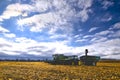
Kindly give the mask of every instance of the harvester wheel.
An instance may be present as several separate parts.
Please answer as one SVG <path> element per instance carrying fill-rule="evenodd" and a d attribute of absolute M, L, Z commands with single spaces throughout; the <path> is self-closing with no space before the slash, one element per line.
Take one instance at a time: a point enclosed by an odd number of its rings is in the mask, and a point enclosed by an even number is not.
<path fill-rule="evenodd" d="M 74 65 L 74 62 L 72 62 L 72 65 Z"/>
<path fill-rule="evenodd" d="M 96 66 L 96 62 L 93 62 L 93 66 Z"/>

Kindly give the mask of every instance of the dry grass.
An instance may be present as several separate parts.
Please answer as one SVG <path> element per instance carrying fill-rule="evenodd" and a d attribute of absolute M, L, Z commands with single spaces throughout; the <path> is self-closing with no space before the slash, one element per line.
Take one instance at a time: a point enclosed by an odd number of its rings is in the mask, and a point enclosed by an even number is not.
<path fill-rule="evenodd" d="M 120 64 L 119 62 L 115 63 L 114 61 L 114 63 L 110 62 L 109 63 L 105 62 L 100 62 L 96 65 L 98 66 L 73 66 L 57 65 L 51 65 L 47 63 L 41 62 L 0 62 L 0 80 L 120 80 Z"/>

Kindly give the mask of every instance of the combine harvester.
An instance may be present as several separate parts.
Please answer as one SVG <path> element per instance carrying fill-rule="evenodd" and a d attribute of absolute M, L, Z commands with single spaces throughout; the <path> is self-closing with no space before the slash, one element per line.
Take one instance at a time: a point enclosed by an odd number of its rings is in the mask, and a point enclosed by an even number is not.
<path fill-rule="evenodd" d="M 64 65 L 83 65 L 96 66 L 96 64 L 100 59 L 100 57 L 98 56 L 89 56 L 87 55 L 88 51 L 88 49 L 85 49 L 85 55 L 80 57 L 78 57 L 77 55 L 67 56 L 63 55 L 65 54 L 54 54 L 53 56 L 53 60 L 49 63 L 53 64 Z"/>

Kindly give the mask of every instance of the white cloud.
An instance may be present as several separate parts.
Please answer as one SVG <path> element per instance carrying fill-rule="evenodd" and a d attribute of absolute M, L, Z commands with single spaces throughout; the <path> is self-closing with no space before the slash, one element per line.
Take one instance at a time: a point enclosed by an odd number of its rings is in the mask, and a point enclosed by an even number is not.
<path fill-rule="evenodd" d="M 97 27 L 93 27 L 87 32 L 92 32 L 96 30 L 97 29 L 99 28 Z"/>
<path fill-rule="evenodd" d="M 0 54 L 3 53 L 5 53 L 9 55 L 10 54 L 11 55 L 15 53 L 11 53 L 9 50 L 11 49 L 12 51 L 12 44 L 7 40 L 3 38 L 0 38 L 0 44 L 1 44 L 5 47 L 1 47 L 0 49 L 1 53 Z M 4 46 L 7 45 L 9 46 Z M 16 52 L 16 54 L 17 54 L 17 53 Z"/>
<path fill-rule="evenodd" d="M 106 30 L 105 31 L 101 31 L 101 32 L 94 34 L 97 36 L 104 36 L 108 34 L 112 34 L 113 32 L 114 31 Z"/>
<path fill-rule="evenodd" d="M 90 51 L 93 51 L 93 52 L 90 52 L 90 54 L 99 54 L 99 55 L 106 55 L 107 56 L 110 55 L 109 59 L 112 56 L 111 54 L 115 55 L 115 53 L 120 53 L 119 47 L 120 48 L 120 45 L 118 44 L 120 42 L 120 39 L 119 38 L 117 39 L 108 40 L 103 42 L 95 43 L 89 46 L 90 47 L 90 49 L 94 49 Z M 95 51 L 95 52 L 94 52 Z M 102 56 L 101 57 L 102 57 Z"/>
<path fill-rule="evenodd" d="M 24 43 L 22 44 L 27 43 L 36 43 L 36 41 L 23 37 L 19 37 L 21 38 L 17 38 L 16 37 L 15 42 L 20 43 Z"/>
<path fill-rule="evenodd" d="M 92 0 L 86 0 L 88 1 L 83 0 L 79 0 L 78 3 L 78 7 L 82 9 L 77 15 L 79 17 L 80 17 L 82 22 L 88 21 L 87 20 L 89 17 L 88 13 L 92 12 L 92 10 L 91 9 L 87 9 L 92 6 Z"/>
<path fill-rule="evenodd" d="M 15 16 L 21 15 L 21 12 L 17 11 L 6 10 L 6 12 L 5 10 L 2 16 L 0 16 L 1 19 L 8 19 L 12 17 L 17 17 Z"/>
<path fill-rule="evenodd" d="M 95 37 L 90 40 L 94 43 L 97 43 L 109 40 L 106 38 L 108 37 Z"/>
<path fill-rule="evenodd" d="M 0 26 L 0 32 L 5 33 L 5 32 L 9 32 L 10 31 L 4 28 L 5 27 Z"/>
<path fill-rule="evenodd" d="M 113 25 L 114 30 L 115 29 L 120 29 L 120 22 L 116 23 Z"/>
<path fill-rule="evenodd" d="M 36 41 L 25 38 L 20 37 L 22 38 L 20 38 L 13 38 L 17 41 L 14 42 L 14 41 L 1 38 L 0 39 L 0 44 L 4 44 L 7 45 L 5 44 L 10 45 L 8 47 L 4 47 L 0 48 L 0 51 L 9 55 L 17 55 L 24 54 L 21 52 L 27 52 L 27 48 L 30 46 L 32 46 L 37 43 L 35 43 Z M 29 55 L 29 52 L 28 53 Z"/>
<path fill-rule="evenodd" d="M 118 38 L 113 39 L 109 40 L 107 35 L 111 35 L 112 34 L 118 36 L 120 32 L 119 31 L 115 32 L 111 30 L 107 30 L 99 32 L 94 35 L 86 35 L 82 37 L 82 35 L 76 35 L 71 37 L 72 32 L 73 28 L 71 21 L 76 20 L 83 22 L 87 21 L 89 17 L 89 15 L 88 15 L 91 11 L 90 7 L 92 6 L 92 1 L 94 0 L 86 0 L 88 1 L 82 0 L 78 0 L 78 2 L 75 0 L 69 0 L 71 1 L 65 0 L 59 0 L 61 1 L 55 0 L 32 0 L 31 4 L 18 4 L 20 3 L 12 4 L 8 5 L 6 9 L 0 17 L 0 21 L 3 21 L 4 19 L 8 19 L 12 17 L 22 16 L 22 17 L 18 19 L 17 24 L 19 25 L 18 29 L 22 31 L 27 27 L 29 27 L 30 31 L 34 32 L 38 32 L 43 31 L 47 28 L 48 30 L 46 31 L 50 36 L 51 39 L 64 38 L 68 38 L 63 41 L 49 42 L 39 42 L 32 39 L 30 39 L 23 37 L 17 37 L 17 36 L 1 26 L 0 27 L 0 32 L 4 33 L 4 36 L 8 38 L 14 38 L 14 40 L 10 40 L 2 38 L 0 38 L 0 43 L 2 46 L 0 49 L 1 52 L 11 55 L 24 55 L 24 53 L 28 54 L 39 55 L 37 56 L 42 56 L 44 55 L 49 56 L 56 53 L 60 53 L 70 55 L 75 54 L 80 55 L 84 55 L 84 51 L 87 47 L 88 48 L 90 52 L 89 54 L 92 55 L 98 55 L 102 57 L 104 55 L 108 56 L 109 58 L 113 56 L 112 55 L 119 53 L 120 53 L 120 48 L 118 43 L 120 43 L 120 39 Z M 81 47 L 71 46 L 68 44 L 70 43 L 72 38 L 76 38 L 77 39 L 76 42 L 78 42 L 89 41 L 86 39 L 89 39 L 90 45 L 82 46 Z M 113 29 L 119 29 L 119 23 L 116 23 L 113 27 L 115 28 Z M 99 28 L 96 27 L 94 27 L 90 29 L 89 32 L 90 32 L 94 31 Z M 74 7 L 73 9 L 73 5 L 79 7 L 80 9 L 80 11 L 76 11 Z M 104 19 L 104 21 L 108 21 L 112 18 L 108 17 Z M 53 34 L 59 30 L 60 30 L 61 34 Z M 37 13 L 37 14 L 29 16 L 32 13 Z M 81 29 L 78 30 L 81 32 Z M 108 5 L 108 2 L 107 4 L 104 5 Z M 62 32 L 63 30 L 64 32 L 64 33 Z M 12 13 L 14 14 L 9 14 Z M 5 46 L 8 45 L 10 46 Z"/>
<path fill-rule="evenodd" d="M 93 35 L 87 35 L 83 36 L 83 38 L 91 38 L 95 36 Z"/>
<path fill-rule="evenodd" d="M 110 21 L 111 19 L 112 21 L 112 16 L 108 15 L 110 16 L 104 16 L 101 20 L 101 21 L 106 22 Z"/>
<path fill-rule="evenodd" d="M 10 19 L 12 17 L 16 17 L 22 15 L 23 16 L 27 16 L 27 12 L 34 9 L 33 8 L 32 6 L 27 4 L 23 4 L 15 3 L 16 4 L 11 4 L 7 6 L 5 11 L 4 11 L 0 17 L 0 21 L 3 21 L 5 19 Z"/>
<path fill-rule="evenodd" d="M 10 31 L 1 26 L 0 27 L 0 33 L 2 33 L 4 37 L 11 38 L 17 37 L 16 36 L 16 35 L 12 33 L 10 33 Z"/>
<path fill-rule="evenodd" d="M 80 55 L 78 56 L 84 55 L 84 50 L 87 48 L 89 51 L 89 55 L 97 55 L 102 57 L 109 56 L 109 58 L 113 56 L 111 55 L 116 55 L 120 52 L 119 47 L 120 49 L 120 45 L 117 43 L 120 43 L 120 39 L 119 38 L 105 41 L 104 42 L 102 41 L 98 43 L 93 43 L 89 45 L 85 46 L 77 47 L 68 46 L 66 43 L 66 42 L 61 41 L 60 43 L 60 41 L 52 42 L 37 42 L 31 39 L 26 38 L 22 37 L 20 38 L 16 38 L 16 41 L 15 42 L 11 41 L 1 38 L 0 39 L 0 44 L 4 45 L 8 45 L 10 46 L 5 46 L 0 48 L 1 52 L 5 53 L 9 55 L 24 55 L 24 53 L 35 55 L 42 56 L 51 56 L 52 54 L 59 53 L 59 54 L 61 53 L 67 55 Z"/>
<path fill-rule="evenodd" d="M 24 26 L 29 26 L 29 30 L 33 32 L 40 32 L 44 30 L 46 27 L 49 31 L 48 34 L 53 34 L 59 30 L 60 30 L 69 34 L 70 33 L 73 31 L 72 25 L 71 21 L 75 20 L 79 20 L 83 22 L 85 22 L 89 17 L 88 13 L 92 10 L 88 7 L 91 7 L 92 5 L 92 0 L 86 0 L 88 1 L 80 0 L 78 2 L 74 1 L 60 0 L 61 1 L 55 0 L 32 0 L 31 3 L 32 4 L 23 4 L 17 3 L 8 5 L 5 10 L 0 17 L 0 21 L 3 22 L 5 18 L 6 19 L 10 19 L 11 17 L 15 17 L 19 16 L 21 17 L 17 20 L 18 28 L 19 30 L 24 31 L 24 30 L 26 27 Z M 82 9 L 80 11 L 76 11 L 74 7 L 71 5 L 75 5 L 80 8 Z M 31 16 L 28 16 L 32 13 L 32 14 L 37 13 L 39 13 Z M 71 2 L 70 4 L 68 3 Z M 74 3 L 75 2 L 77 3 Z"/>
<path fill-rule="evenodd" d="M 120 43 L 120 39 L 118 38 L 114 39 L 108 40 L 107 41 L 103 43 L 108 44 L 105 46 L 111 46 L 112 47 L 115 46 L 120 47 L 120 44 L 117 43 Z M 112 46 L 110 45 L 114 45 Z"/>
<path fill-rule="evenodd" d="M 106 0 L 104 0 L 102 3 L 104 9 L 107 9 L 114 4 L 114 2 Z"/>
<path fill-rule="evenodd" d="M 81 35 L 75 35 L 74 38 L 77 38 Z"/>
<path fill-rule="evenodd" d="M 20 25 L 26 25 L 31 26 L 31 31 L 35 31 L 36 32 L 41 31 L 41 29 L 48 27 L 49 29 L 49 26 L 47 25 L 52 24 L 57 25 L 57 21 L 59 23 L 58 21 L 60 20 L 60 16 L 55 15 L 51 13 L 47 13 L 45 14 L 35 15 L 31 17 L 18 20 L 18 25 L 22 26 Z"/>
<path fill-rule="evenodd" d="M 107 58 L 110 59 L 108 58 L 115 59 L 120 59 L 120 55 L 107 55 L 102 58 Z"/>
<path fill-rule="evenodd" d="M 16 37 L 16 35 L 12 33 L 4 33 L 3 35 L 8 38 L 12 38 Z"/>
<path fill-rule="evenodd" d="M 107 37 L 120 37 L 120 30 L 116 31 L 115 30 L 114 34 L 111 34 Z"/>
<path fill-rule="evenodd" d="M 6 39 L 2 38 L 0 38 L 0 44 L 5 44 L 10 45 L 10 44 Z"/>
<path fill-rule="evenodd" d="M 26 4 L 14 3 L 16 4 L 11 4 L 7 6 L 6 11 L 11 11 L 12 12 L 13 11 L 20 12 L 20 13 L 24 11 L 26 12 L 29 11 L 33 10 L 33 6 L 29 5 L 30 4 Z"/>
<path fill-rule="evenodd" d="M 35 7 L 30 9 L 32 10 L 28 12 L 30 13 L 34 11 L 35 12 L 41 12 L 48 11 L 48 12 L 41 14 L 42 13 L 35 15 L 34 15 L 30 17 L 19 19 L 17 22 L 19 26 L 26 25 L 31 26 L 30 29 L 30 31 L 37 32 L 41 31 L 45 28 L 47 27 L 49 29 L 50 33 L 54 33 L 55 32 L 59 29 L 63 31 L 66 30 L 67 27 L 67 30 L 69 25 L 70 27 L 68 28 L 71 29 L 66 31 L 72 31 L 72 28 L 70 28 L 72 25 L 72 24 L 68 22 L 71 21 L 74 19 L 78 18 L 83 22 L 85 22 L 89 17 L 88 12 L 90 12 L 90 9 L 86 9 L 89 8 L 92 4 L 92 0 L 88 0 L 87 2 L 83 0 L 82 2 L 80 1 L 79 0 L 79 5 L 76 5 L 82 8 L 82 10 L 81 10 L 77 13 L 73 7 L 71 5 L 73 4 L 68 4 L 66 0 L 57 1 L 57 0 L 50 1 L 44 0 L 45 1 L 40 0 L 42 1 L 36 0 L 38 1 L 33 1 L 32 6 Z M 22 28 L 21 30 L 23 30 Z M 53 27 L 50 27 L 51 26 Z"/>
<path fill-rule="evenodd" d="M 89 15 L 88 17 L 88 10 L 84 9 L 78 13 L 77 16 L 80 17 L 81 21 L 84 22 L 88 19 Z"/>
<path fill-rule="evenodd" d="M 48 10 L 48 9 L 52 7 L 51 5 L 51 1 L 45 0 L 34 0 L 32 6 L 33 6 L 35 11 L 39 12 L 43 12 Z"/>
<path fill-rule="evenodd" d="M 67 38 L 67 35 L 56 34 L 49 37 L 52 39 L 56 39 L 59 38 L 57 39 L 62 38 Z"/>
<path fill-rule="evenodd" d="M 48 51 L 53 50 L 52 54 L 51 52 L 49 56 L 56 53 L 73 53 L 73 49 L 75 49 L 66 45 L 67 42 L 65 41 L 48 42 L 37 42 L 33 40 L 22 37 L 19 38 L 15 38 L 15 42 L 13 41 L 8 40 L 1 38 L 0 39 L 0 44 L 6 45 L 6 44 L 11 46 L 8 46 L 0 48 L 0 51 L 9 55 L 24 55 L 24 53 L 36 55 L 42 56 L 48 53 L 45 51 Z"/>
<path fill-rule="evenodd" d="M 74 41 L 76 42 L 83 42 L 87 40 L 85 39 L 80 39 L 78 40 Z"/>
<path fill-rule="evenodd" d="M 92 3 L 92 0 L 86 0 L 88 1 L 83 0 L 79 0 L 78 3 L 79 8 L 84 9 L 82 8 L 86 9 L 90 7 L 91 7 Z"/>

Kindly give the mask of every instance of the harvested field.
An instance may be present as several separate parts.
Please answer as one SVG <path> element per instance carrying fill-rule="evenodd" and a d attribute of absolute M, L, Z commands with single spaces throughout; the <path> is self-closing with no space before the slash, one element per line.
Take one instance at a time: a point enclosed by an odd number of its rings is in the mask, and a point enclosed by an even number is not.
<path fill-rule="evenodd" d="M 0 80 L 119 80 L 120 78 L 120 62 L 99 62 L 98 61 L 97 66 L 76 66 L 70 65 L 72 66 L 64 65 L 52 65 L 47 63 L 41 62 L 15 62 L 1 61 L 0 64 Z"/>

